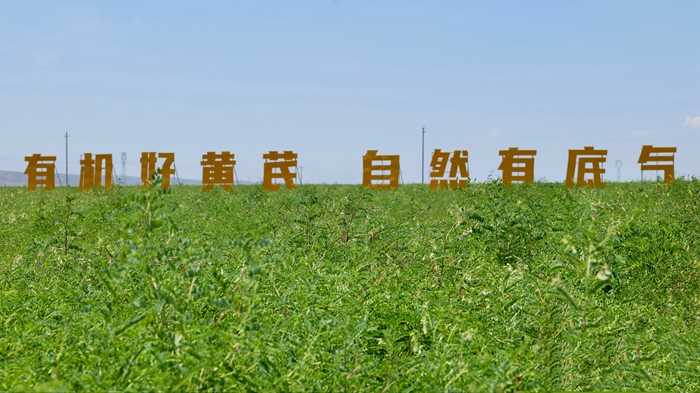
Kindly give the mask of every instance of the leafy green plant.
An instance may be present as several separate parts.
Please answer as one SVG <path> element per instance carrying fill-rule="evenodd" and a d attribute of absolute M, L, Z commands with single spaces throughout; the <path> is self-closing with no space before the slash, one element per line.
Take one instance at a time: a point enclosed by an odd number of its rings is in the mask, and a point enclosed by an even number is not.
<path fill-rule="evenodd" d="M 266 192 L 259 186 L 237 186 L 233 193 L 217 189 L 204 193 L 197 187 L 179 186 L 163 192 L 157 176 L 149 188 L 118 187 L 111 191 L 78 192 L 63 187 L 50 192 L 30 192 L 15 188 L 0 188 L 0 391 L 329 391 L 617 391 L 696 391 L 700 386 L 700 313 L 696 281 L 700 249 L 697 200 L 700 184 L 695 180 L 663 184 L 611 184 L 604 190 L 572 189 L 549 183 L 507 187 L 495 183 L 473 183 L 461 190 L 434 192 L 421 185 L 403 185 L 396 191 L 368 192 L 356 186 L 307 185 L 295 191 Z"/>

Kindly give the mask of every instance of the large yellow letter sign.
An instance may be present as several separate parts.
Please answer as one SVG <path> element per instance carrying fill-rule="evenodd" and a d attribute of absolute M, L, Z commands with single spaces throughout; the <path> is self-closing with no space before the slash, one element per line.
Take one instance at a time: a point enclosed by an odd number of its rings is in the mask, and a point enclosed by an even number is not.
<path fill-rule="evenodd" d="M 431 167 L 429 188 L 432 190 L 438 189 L 438 184 L 442 190 L 449 187 L 451 189 L 466 187 L 468 176 L 469 178 L 468 161 L 468 151 L 464 150 L 458 150 L 454 151 L 451 160 L 449 151 L 444 152 L 439 149 L 435 149 L 433 155 L 430 165 Z M 445 174 L 447 167 L 448 159 L 450 164 L 449 178 L 445 178 Z"/>
<path fill-rule="evenodd" d="M 267 160 L 264 164 L 264 170 L 263 187 L 265 190 L 276 191 L 280 189 L 280 184 L 276 183 L 273 183 L 273 179 L 283 179 L 287 189 L 296 189 L 296 185 L 294 184 L 294 180 L 297 176 L 296 171 L 291 173 L 290 168 L 297 168 L 297 154 L 291 151 L 285 151 L 281 153 L 277 151 L 270 151 L 269 153 L 263 154 L 263 159 Z M 278 169 L 278 172 L 274 172 L 274 169 Z"/>
<path fill-rule="evenodd" d="M 28 190 L 35 190 L 37 185 L 43 185 L 45 190 L 51 190 L 55 189 L 55 166 L 56 156 L 43 156 L 39 154 L 34 154 L 31 156 L 26 156 L 24 160 L 28 162 L 27 167 L 24 173 L 28 176 Z"/>
<path fill-rule="evenodd" d="M 83 158 L 80 162 L 81 166 L 79 189 L 84 190 L 89 190 L 92 188 L 98 188 L 102 186 L 102 175 L 104 170 L 104 185 L 105 189 L 112 189 L 113 187 L 112 175 L 113 169 L 112 154 L 96 154 L 94 160 L 91 153 L 85 153 Z"/>
<path fill-rule="evenodd" d="M 575 173 L 576 175 L 576 183 L 581 186 L 588 186 L 594 188 L 602 188 L 606 186 L 602 179 L 602 175 L 606 171 L 601 165 L 606 162 L 607 150 L 598 150 L 592 147 L 584 147 L 584 149 L 573 149 L 569 150 L 566 180 L 565 186 L 573 189 Z M 585 179 L 585 174 L 590 174 L 594 177 L 591 179 Z M 591 164 L 590 167 L 586 164 Z"/>
<path fill-rule="evenodd" d="M 223 151 L 222 153 L 218 154 L 214 152 L 208 152 L 202 156 L 202 160 L 201 163 L 203 171 L 203 176 L 202 180 L 203 184 L 203 191 L 211 190 L 216 184 L 220 184 L 224 190 L 232 190 L 234 181 L 234 166 L 236 163 L 234 154 L 232 154 L 228 151 Z"/>
<path fill-rule="evenodd" d="M 515 181 L 521 181 L 526 184 L 532 183 L 534 180 L 534 157 L 538 152 L 535 150 L 522 150 L 516 147 L 512 147 L 507 150 L 500 150 L 499 153 L 503 158 L 498 170 L 502 170 L 502 182 L 505 186 L 509 186 Z"/>
<path fill-rule="evenodd" d="M 399 155 L 377 155 L 377 150 L 369 150 L 363 157 L 363 180 L 362 185 L 367 188 L 374 189 L 397 189 L 399 185 L 400 166 L 399 161 Z M 381 171 L 381 174 L 373 173 L 376 171 Z M 379 164 L 375 164 L 374 161 L 379 161 Z"/>
<path fill-rule="evenodd" d="M 675 154 L 677 150 L 676 147 L 655 147 L 651 145 L 644 145 L 638 161 L 641 166 L 641 171 L 650 170 L 662 170 L 664 173 L 664 184 L 670 184 L 674 179 L 674 164 Z M 650 161 L 654 164 L 649 164 Z"/>
<path fill-rule="evenodd" d="M 142 152 L 140 161 L 141 165 L 141 176 L 142 184 L 141 188 L 147 188 L 152 180 L 151 178 L 153 174 L 157 169 L 157 158 L 166 158 L 161 169 L 161 175 L 163 180 L 161 188 L 166 189 L 170 188 L 171 176 L 174 172 L 173 166 L 175 154 L 172 153 Z"/>

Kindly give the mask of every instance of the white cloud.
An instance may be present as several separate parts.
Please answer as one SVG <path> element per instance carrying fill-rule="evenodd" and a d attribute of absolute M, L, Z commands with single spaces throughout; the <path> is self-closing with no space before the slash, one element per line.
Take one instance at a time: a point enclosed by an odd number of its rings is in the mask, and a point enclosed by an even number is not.
<path fill-rule="evenodd" d="M 658 132 L 654 131 L 639 130 L 635 130 L 631 133 L 633 137 L 634 136 L 641 137 L 653 136 L 658 135 Z"/>
<path fill-rule="evenodd" d="M 684 122 L 684 126 L 685 126 L 693 128 L 700 128 L 700 116 L 693 117 L 689 116 L 688 116 Z"/>
<path fill-rule="evenodd" d="M 492 129 L 488 131 L 489 136 L 494 137 L 500 137 L 501 135 L 501 131 L 498 129 Z"/>

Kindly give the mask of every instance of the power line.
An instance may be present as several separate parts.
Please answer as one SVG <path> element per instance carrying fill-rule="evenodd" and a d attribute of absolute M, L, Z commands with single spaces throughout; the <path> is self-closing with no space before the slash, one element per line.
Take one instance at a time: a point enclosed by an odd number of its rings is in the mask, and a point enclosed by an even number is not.
<path fill-rule="evenodd" d="M 425 145 L 425 127 L 423 127 L 422 130 L 422 147 L 421 151 L 422 155 L 421 177 L 421 183 L 424 184 L 424 177 L 425 171 L 424 167 Z"/>
<path fill-rule="evenodd" d="M 65 135 L 66 159 L 66 174 L 65 172 L 66 180 L 66 186 L 69 186 L 68 173 L 68 141 L 69 135 L 67 131 Z"/>
<path fill-rule="evenodd" d="M 476 132 L 466 131 L 462 132 L 438 131 L 431 129 L 431 133 L 465 136 L 480 138 L 507 139 L 532 140 L 552 141 L 569 142 L 589 142 L 592 138 L 588 137 L 576 137 L 572 138 L 556 137 L 541 137 L 533 136 L 535 137 L 508 135 L 487 135 L 481 132 Z M 599 141 L 601 143 L 629 143 L 632 137 L 623 137 L 611 139 L 593 138 Z M 700 138 L 684 138 L 670 137 L 666 136 L 665 139 L 677 142 L 700 141 Z"/>
<path fill-rule="evenodd" d="M 52 137 L 47 137 L 37 138 L 20 141 L 11 141 L 7 142 L 3 140 L 2 145 L 21 144 L 32 142 L 46 140 L 59 138 L 55 136 L 50 136 Z"/>

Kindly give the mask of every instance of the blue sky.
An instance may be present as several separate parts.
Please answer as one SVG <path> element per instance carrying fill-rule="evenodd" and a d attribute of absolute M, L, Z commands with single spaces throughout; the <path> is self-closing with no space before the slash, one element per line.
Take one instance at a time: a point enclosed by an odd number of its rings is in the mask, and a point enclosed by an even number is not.
<path fill-rule="evenodd" d="M 64 132 L 70 133 L 69 172 L 78 174 L 80 153 L 113 153 L 119 174 L 121 152 L 127 152 L 127 174 L 138 176 L 141 151 L 174 151 L 180 177 L 201 179 L 200 156 L 207 151 L 229 150 L 235 153 L 240 180 L 261 180 L 263 164 L 262 154 L 272 149 L 297 151 L 305 182 L 360 183 L 362 156 L 368 148 L 400 155 L 404 182 L 421 181 L 421 128 L 426 127 L 426 173 L 433 149 L 469 150 L 471 176 L 479 181 L 498 176 L 499 150 L 513 146 L 538 150 L 535 178 L 563 181 L 568 149 L 590 146 L 609 149 L 606 179 L 616 180 L 615 160 L 622 160 L 622 180 L 639 179 L 637 159 L 644 144 L 677 146 L 676 175 L 700 174 L 700 82 L 700 1 L 490 1 L 421 1 L 76 2 L 40 1 L 0 3 L 0 169 L 24 171 L 24 156 L 36 153 L 58 156 L 57 166 L 64 169 Z"/>

